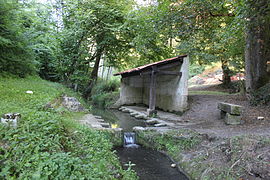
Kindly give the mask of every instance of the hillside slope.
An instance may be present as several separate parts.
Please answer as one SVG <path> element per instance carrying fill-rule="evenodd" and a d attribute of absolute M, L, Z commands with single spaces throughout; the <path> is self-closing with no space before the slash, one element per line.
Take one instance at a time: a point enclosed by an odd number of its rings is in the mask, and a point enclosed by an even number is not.
<path fill-rule="evenodd" d="M 8 78 L 0 78 L 0 114 L 15 112 L 20 113 L 22 117 L 19 121 L 17 129 L 0 123 L 0 179 L 137 179 L 132 171 L 123 171 L 115 154 L 111 151 L 112 147 L 112 143 L 108 140 L 108 134 L 90 129 L 78 124 L 78 123 L 71 119 L 82 114 L 74 114 L 61 107 L 54 109 L 49 109 L 45 108 L 46 104 L 58 98 L 63 94 L 74 95 L 73 93 L 59 84 L 45 81 L 35 77 L 29 77 L 24 79 Z M 33 94 L 25 93 L 32 90 Z"/>

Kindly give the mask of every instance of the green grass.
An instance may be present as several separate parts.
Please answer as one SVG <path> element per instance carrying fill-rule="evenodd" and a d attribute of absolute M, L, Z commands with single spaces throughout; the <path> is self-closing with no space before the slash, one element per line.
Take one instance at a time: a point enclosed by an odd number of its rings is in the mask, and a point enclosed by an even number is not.
<path fill-rule="evenodd" d="M 188 91 L 189 95 L 230 95 L 230 94 L 226 92 L 214 91 L 189 91 L 189 93 Z"/>
<path fill-rule="evenodd" d="M 112 152 L 112 143 L 109 141 L 108 134 L 85 127 L 77 123 L 74 119 L 79 118 L 84 113 L 72 113 L 63 108 L 53 109 L 47 109 L 43 106 L 64 94 L 80 97 L 66 88 L 59 84 L 42 80 L 37 77 L 29 77 L 24 79 L 10 78 L 1 78 L 0 80 L 0 114 L 12 112 L 16 112 L 21 113 L 22 117 L 19 122 L 17 128 L 10 127 L 0 124 L 0 179 L 136 179 L 136 175 L 131 171 L 124 171 L 121 167 L 116 155 Z M 27 89 L 33 91 L 33 94 L 26 94 Z"/>
<path fill-rule="evenodd" d="M 161 133 L 156 131 L 150 131 L 152 130 L 139 132 L 138 131 L 137 135 L 139 143 L 144 144 L 142 145 L 148 146 L 157 150 L 166 152 L 173 158 L 177 158 L 174 156 L 176 156 L 181 152 L 192 148 L 201 142 L 201 138 L 198 133 L 194 132 L 190 130 L 182 129 L 178 129 L 180 130 L 171 130 L 165 133 Z"/>

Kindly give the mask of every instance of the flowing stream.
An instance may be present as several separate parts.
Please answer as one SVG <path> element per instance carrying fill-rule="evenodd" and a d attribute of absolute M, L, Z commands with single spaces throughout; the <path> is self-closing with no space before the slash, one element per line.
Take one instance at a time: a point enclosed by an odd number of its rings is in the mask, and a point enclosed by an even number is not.
<path fill-rule="evenodd" d="M 95 110 L 94 114 L 104 117 L 103 118 L 106 122 L 110 123 L 111 127 L 122 127 L 124 132 L 123 137 L 123 141 L 124 143 L 122 147 L 116 147 L 115 149 L 120 159 L 122 165 L 125 170 L 131 165 L 133 170 L 134 169 L 141 180 L 189 180 L 182 172 L 180 172 L 178 168 L 173 168 L 170 166 L 174 163 L 167 156 L 159 152 L 152 149 L 146 148 L 136 144 L 136 134 L 131 130 L 135 126 L 140 126 L 145 127 L 146 125 L 143 120 L 138 120 L 132 117 L 128 113 L 124 113 L 119 111 L 109 111 Z"/>

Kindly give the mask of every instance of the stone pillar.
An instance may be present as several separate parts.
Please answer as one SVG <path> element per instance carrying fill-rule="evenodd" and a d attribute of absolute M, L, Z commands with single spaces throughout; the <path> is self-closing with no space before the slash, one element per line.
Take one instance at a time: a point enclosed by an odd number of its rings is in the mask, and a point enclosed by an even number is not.
<path fill-rule="evenodd" d="M 176 90 L 175 91 L 174 95 L 175 97 L 173 101 L 173 110 L 176 111 L 182 112 L 186 110 L 188 106 L 188 87 L 189 69 L 189 58 L 188 56 L 183 59 L 183 63 L 181 67 L 180 72 L 182 72 L 182 75 L 180 81 Z"/>

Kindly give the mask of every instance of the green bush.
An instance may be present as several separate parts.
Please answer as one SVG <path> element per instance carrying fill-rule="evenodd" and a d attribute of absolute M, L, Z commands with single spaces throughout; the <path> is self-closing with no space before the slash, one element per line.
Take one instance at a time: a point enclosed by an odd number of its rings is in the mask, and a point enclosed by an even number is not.
<path fill-rule="evenodd" d="M 259 105 L 261 104 L 266 105 L 270 105 L 270 83 L 269 83 L 264 86 L 260 88 L 256 91 L 251 93 L 251 101 L 250 101 L 252 105 Z"/>
<path fill-rule="evenodd" d="M 93 94 L 97 94 L 108 93 L 116 91 L 118 91 L 119 86 L 120 88 L 120 84 L 119 80 L 115 79 L 109 81 L 99 80 L 97 83 L 93 88 L 92 93 Z"/>
<path fill-rule="evenodd" d="M 195 64 L 191 64 L 189 68 L 189 76 L 190 78 L 197 75 L 202 73 L 205 69 L 205 66 L 200 65 L 193 63 Z"/>
<path fill-rule="evenodd" d="M 10 2 L 0 0 L 0 46 L 0 74 L 7 72 L 15 75 L 20 77 L 24 77 L 28 74 L 31 74 L 35 72 L 34 59 L 31 49 L 30 50 L 28 42 L 22 33 L 24 29 L 20 28 L 19 24 L 20 24 L 18 15 L 18 11 L 19 3 L 14 1 Z"/>
<path fill-rule="evenodd" d="M 91 94 L 92 94 L 91 98 L 92 102 L 93 105 L 99 108 L 107 108 L 113 104 L 117 100 L 119 96 L 119 92 L 120 82 L 117 80 L 111 80 L 107 82 L 105 81 L 99 81 L 94 87 Z"/>

